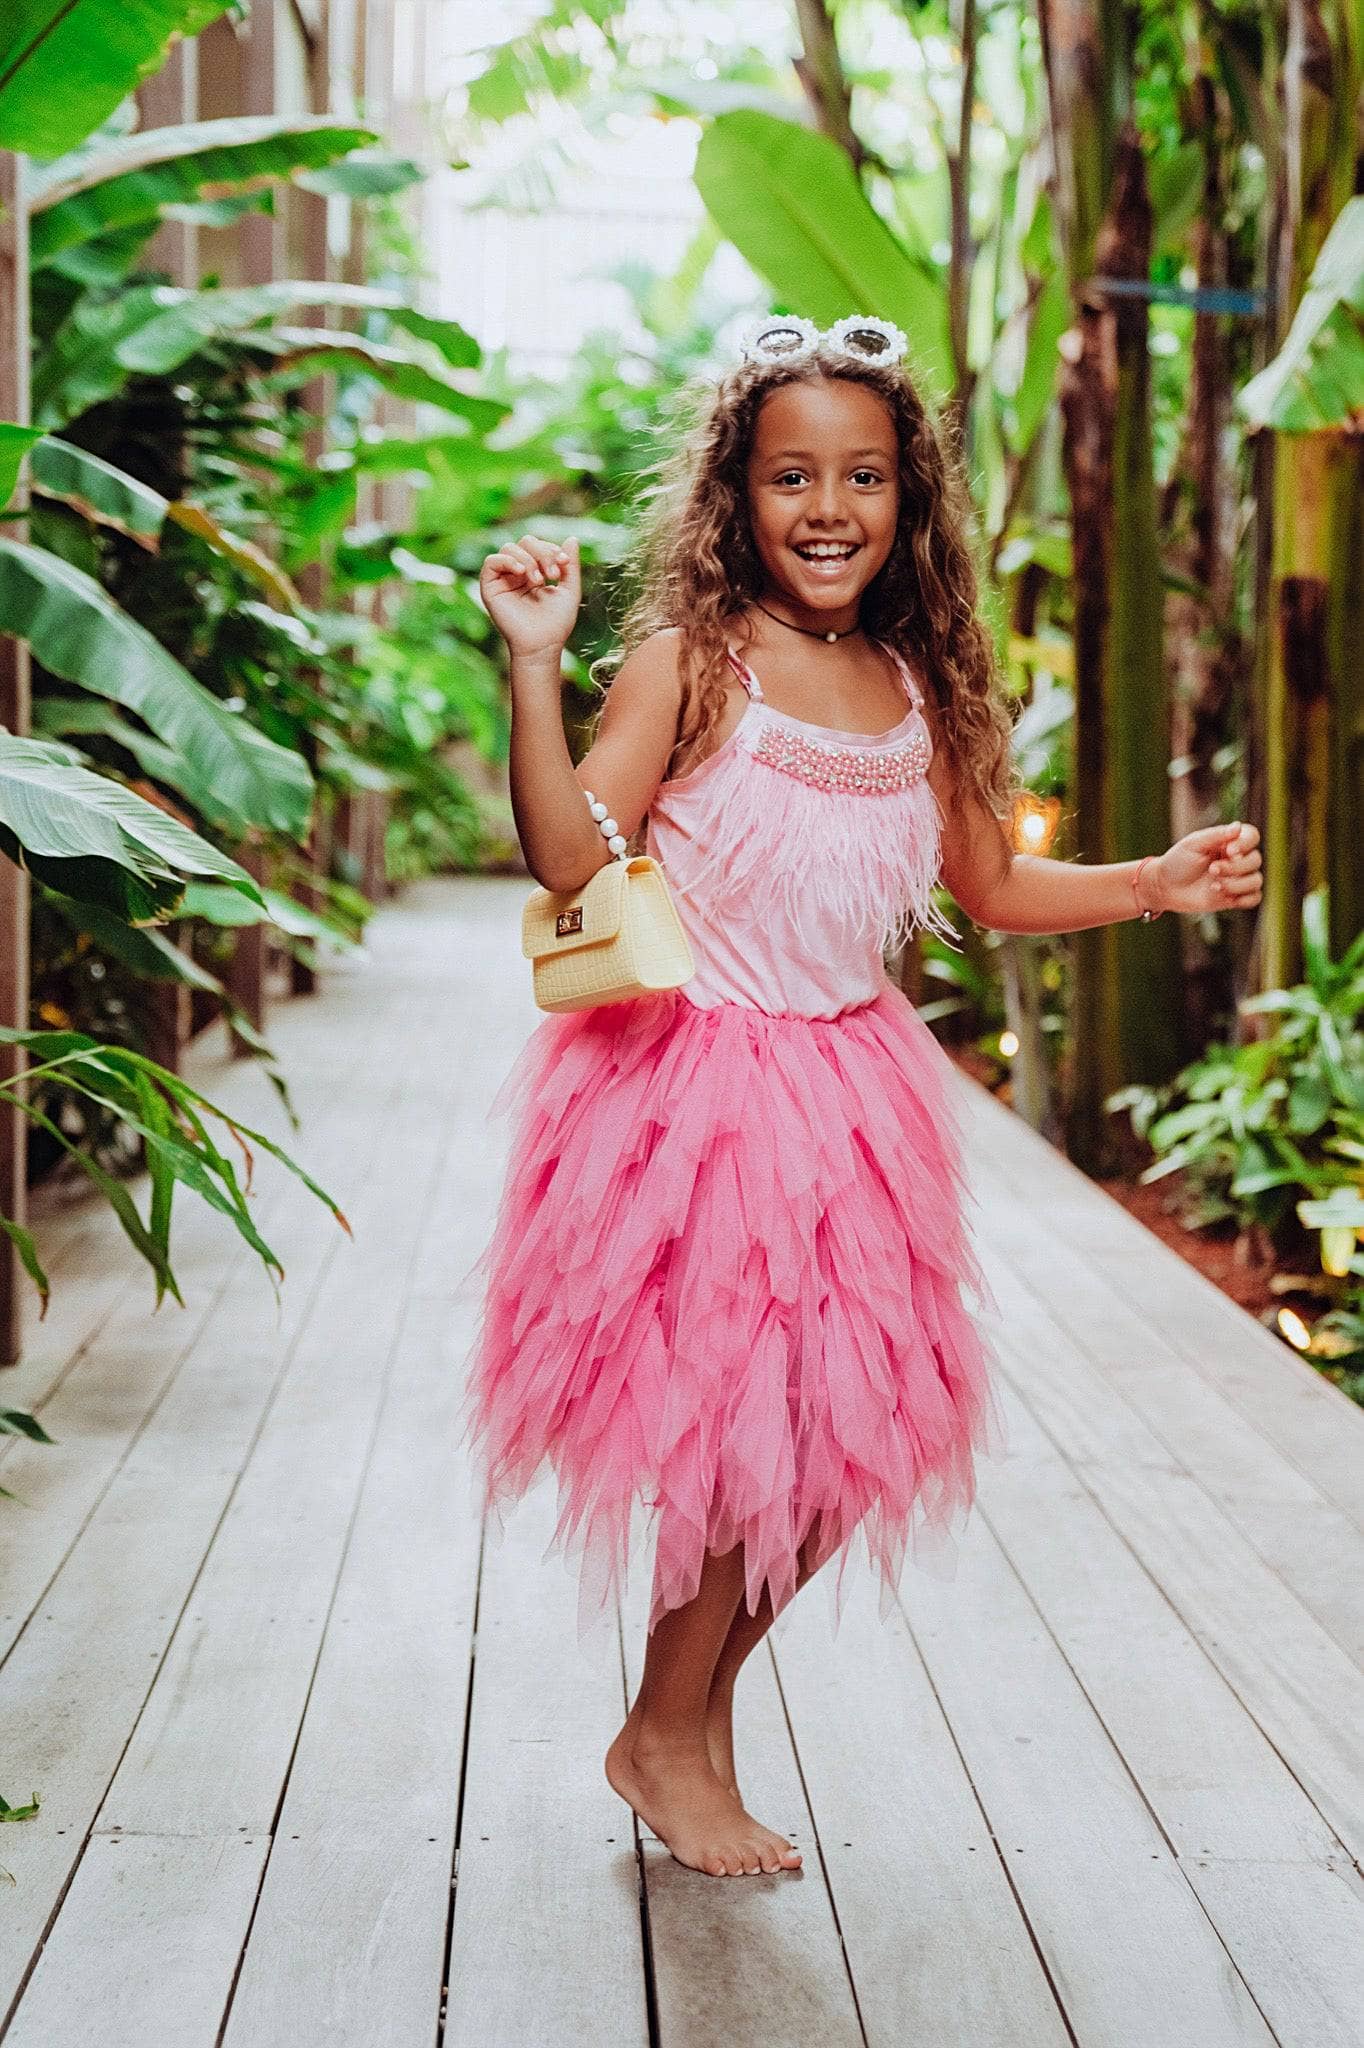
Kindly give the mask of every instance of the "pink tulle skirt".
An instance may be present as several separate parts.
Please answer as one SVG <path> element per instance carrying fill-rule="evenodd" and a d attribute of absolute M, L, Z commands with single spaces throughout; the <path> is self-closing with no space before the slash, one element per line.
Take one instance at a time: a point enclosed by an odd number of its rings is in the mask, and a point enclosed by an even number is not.
<path fill-rule="evenodd" d="M 748 1610 L 755 1613 L 765 1591 L 777 1616 L 795 1592 L 799 1553 L 815 1569 L 839 1552 L 837 1615 L 846 1558 L 859 1531 L 882 1574 L 884 1613 L 910 1548 L 938 1569 L 975 1497 L 974 1452 L 1002 1449 L 1005 1431 L 992 1382 L 992 1352 L 962 1293 L 998 1313 L 965 1229 L 959 1127 L 948 1095 L 949 1061 L 910 1002 L 889 982 L 875 1000 L 830 1020 L 769 1014 L 731 1003 L 703 1010 L 678 993 L 545 1018 L 520 1053 L 489 1114 L 515 1114 L 506 1182 L 492 1238 L 476 1266 L 482 1307 L 462 1413 L 484 1508 L 495 1510 L 524 1493 L 547 1460 L 558 1476 L 560 1515 L 551 1547 L 580 1565 L 580 1627 L 602 1614 L 624 1586 L 635 1507 L 652 1512 L 657 1538 L 649 1625 L 696 1595 L 705 1555 L 743 1545 Z"/>

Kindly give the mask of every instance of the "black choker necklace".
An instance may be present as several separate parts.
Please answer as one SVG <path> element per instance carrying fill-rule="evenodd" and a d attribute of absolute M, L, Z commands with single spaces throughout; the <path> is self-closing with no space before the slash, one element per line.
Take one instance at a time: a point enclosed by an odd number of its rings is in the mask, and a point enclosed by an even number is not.
<path fill-rule="evenodd" d="M 860 623 L 842 633 L 834 631 L 820 631 L 799 627 L 771 612 L 757 600 L 753 600 L 755 607 L 777 623 L 781 624 L 791 630 L 832 643 L 836 642 L 861 630 Z"/>

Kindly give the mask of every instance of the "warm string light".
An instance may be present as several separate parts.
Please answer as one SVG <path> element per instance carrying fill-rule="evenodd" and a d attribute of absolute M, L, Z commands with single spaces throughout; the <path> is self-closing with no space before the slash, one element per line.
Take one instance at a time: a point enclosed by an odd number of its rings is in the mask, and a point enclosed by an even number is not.
<path fill-rule="evenodd" d="M 998 1043 L 1001 1056 L 1007 1059 L 1012 1059 L 1018 1052 L 1020 1048 L 1020 1041 L 1017 1033 L 1010 1029 L 1004 1029 L 1000 1034 Z"/>
<path fill-rule="evenodd" d="M 1311 1343 L 1311 1332 L 1302 1317 L 1290 1307 L 1281 1307 L 1277 1313 L 1277 1320 L 1281 1333 L 1293 1346 L 1301 1351 L 1309 1350 Z"/>
<path fill-rule="evenodd" d="M 1062 802 L 1056 797 L 1042 798 L 1029 791 L 1021 791 L 1015 797 L 1012 818 L 1012 841 L 1014 851 L 1042 855 L 1049 854 L 1059 826 Z"/>

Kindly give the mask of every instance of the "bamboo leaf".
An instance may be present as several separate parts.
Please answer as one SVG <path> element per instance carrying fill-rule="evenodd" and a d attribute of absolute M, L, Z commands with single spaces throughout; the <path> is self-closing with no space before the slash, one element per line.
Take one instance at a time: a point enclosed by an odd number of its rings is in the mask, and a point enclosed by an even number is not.
<path fill-rule="evenodd" d="M 160 738 L 194 761 L 217 792 L 221 810 L 241 821 L 304 837 L 311 808 L 312 777 L 302 757 L 273 742 L 216 700 L 149 633 L 122 611 L 94 579 L 42 549 L 0 537 L 0 629 L 37 644 L 43 665 L 56 675 L 135 711 Z"/>
<path fill-rule="evenodd" d="M 1325 240 L 1290 328 L 1278 355 L 1243 388 L 1235 402 L 1252 429 L 1269 427 L 1282 432 L 1306 432 L 1345 427 L 1364 418 L 1364 195 L 1348 199 Z"/>

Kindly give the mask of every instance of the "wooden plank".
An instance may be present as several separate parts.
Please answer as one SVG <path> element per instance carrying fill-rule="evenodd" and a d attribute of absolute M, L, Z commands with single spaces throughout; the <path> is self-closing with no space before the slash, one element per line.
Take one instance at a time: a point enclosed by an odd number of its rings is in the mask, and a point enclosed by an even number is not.
<path fill-rule="evenodd" d="M 991 1244 L 1046 1302 L 1105 1382 L 1147 1423 L 1151 1431 L 1207 1491 L 1256 1550 L 1350 1654 L 1364 1668 L 1364 1530 L 1331 1501 L 1217 1388 L 1197 1374 L 1167 1336 L 1156 1291 L 1141 1312 L 1131 1306 L 1088 1252 L 1077 1252 L 1057 1227 L 1050 1210 L 1022 1202 L 989 1163 L 978 1168 L 977 1185 L 988 1205 L 987 1231 Z M 1364 1443 L 1361 1439 L 1360 1476 L 1364 1492 Z M 1283 1362 L 1291 1372 L 1300 1369 L 1287 1356 Z"/>
<path fill-rule="evenodd" d="M 1219 1862 L 1195 1857 L 1186 1867 L 1188 1877 L 1231 1951 L 1282 2048 L 1357 2048 L 1364 2037 L 1364 1884 L 1351 1867 L 1305 1870 L 1272 1862 Z"/>
<path fill-rule="evenodd" d="M 115 1300 L 98 1333 L 37 1405 L 55 1446 L 37 1446 L 15 1439 L 5 1466 L 5 1482 L 36 1510 L 23 1540 L 0 1555 L 0 1656 L 6 1653 L 98 1505 L 135 1440 L 198 1343 L 212 1340 L 215 1315 L 231 1318 L 236 1345 L 277 1357 L 299 1323 L 317 1276 L 340 1245 L 334 1220 L 295 1179 L 268 1161 L 262 1163 L 259 1226 L 285 1263 L 288 1278 L 280 1308 L 258 1263 L 216 1213 L 203 1204 L 186 1205 L 176 1228 L 175 1257 L 188 1307 L 169 1303 L 153 1318 L 149 1283 L 106 1210 L 99 1217 L 107 1273 L 117 1277 Z M 333 1115 L 325 1146 L 293 1141 L 325 1184 L 342 1179 L 378 1135 L 371 1111 L 343 1102 Z M 338 1053 L 330 1086 L 346 1085 L 348 1062 Z M 288 1138 L 274 1113 L 260 1122 Z M 356 1063 L 367 1056 L 364 1038 L 353 1052 Z"/>
<path fill-rule="evenodd" d="M 447 1120 L 439 1181 L 417 1237 L 392 1383 L 314 1678 L 227 2029 L 226 2048 L 363 2042 L 370 2048 L 425 2039 L 441 2003 L 459 1786 L 469 1686 L 480 1531 L 466 1461 L 455 1440 L 460 1360 L 471 1338 L 475 1298 L 457 1284 L 482 1235 L 493 1182 L 485 1156 L 463 1134 L 495 1086 L 496 1034 L 456 1071 L 461 1093 Z M 445 972 L 482 981 L 485 964 L 477 951 L 457 949 Z M 395 1264 L 403 1247 L 390 1227 L 382 1226 Z"/>
<path fill-rule="evenodd" d="M 1364 1675 L 1135 1414 L 1098 1379 L 1086 1356 L 986 1241 L 986 1271 L 1004 1310 L 1008 1375 L 1061 1453 L 1079 1470 L 1117 1529 L 1282 1756 L 1324 1818 L 1356 1856 L 1364 1849 L 1364 1786 L 1358 1732 L 1364 1724 Z"/>
<path fill-rule="evenodd" d="M 212 1839 L 144 1837 L 108 1838 L 91 1843 L 61 1908 L 60 1939 L 46 1946 L 6 2038 L 7 2048 L 86 2048 L 96 2034 L 102 2048 L 197 2048 L 214 2041 L 225 1985 L 230 1982 L 242 1926 L 249 1913 L 268 1839 L 248 1834 Z M 197 1900 L 209 1889 L 222 1900 L 224 1911 L 209 1917 L 197 1910 Z"/>
<path fill-rule="evenodd" d="M 1204 2048 L 1271 2042 L 1272 2036 L 1187 1882 L 1176 1857 L 1088 1699 L 982 1517 L 974 1517 L 963 1538 L 956 1581 L 906 1574 L 900 1591 L 913 1634 L 1076 2040 L 1123 2048 L 1196 2041 Z"/>
<path fill-rule="evenodd" d="M 521 2048 L 548 2035 L 558 2048 L 604 2048 L 649 2042 L 636 1858 L 630 1816 L 605 1779 L 602 1759 L 626 1712 L 620 1665 L 599 1642 L 590 1656 L 578 1642 L 574 1602 L 564 1574 L 541 1562 L 556 1520 L 553 1486 L 545 1479 L 510 1512 L 504 1527 L 490 1526 L 483 1557 L 475 1666 L 448 1982 L 446 2048 Z"/>
<path fill-rule="evenodd" d="M 446 1366 L 449 1332 L 444 1304 L 429 1298 L 409 1307 L 395 1359 L 395 1375 L 314 1678 L 224 2039 L 228 2048 L 334 2048 L 341 2042 L 396 2048 L 434 2037 L 444 1972 L 459 1783 L 470 1669 L 479 1537 L 451 1458 L 458 1383 Z"/>
<path fill-rule="evenodd" d="M 861 1558 L 850 1564 L 846 1604 L 835 1631 L 820 1602 L 821 1580 L 816 1578 L 780 1620 L 774 1642 L 776 1664 L 820 1841 L 869 2048 L 896 2048 L 915 2040 L 974 2048 L 1062 2048 L 1070 2039 L 996 1844 L 899 1608 L 879 1617 L 877 1583 Z"/>
<path fill-rule="evenodd" d="M 1014 1454 L 990 1475 L 980 1509 L 1178 1854 L 1327 1867 L 1343 1847 L 1258 1725 L 1104 1512 L 1088 1471 L 1077 1472 L 1058 1452 L 1011 1383 L 1001 1389 Z"/>
<path fill-rule="evenodd" d="M 13 1731 L 8 1749 L 12 1767 L 42 1794 L 43 1812 L 6 1849 L 19 1883 L 0 1926 L 0 2007 L 20 1981 L 125 1746 L 173 1628 L 302 1326 L 309 1301 L 305 1265 L 285 1292 L 282 1317 L 261 1275 L 245 1271 L 230 1283 L 222 1304 L 231 1366 L 211 1341 L 196 1347 L 90 1516 L 43 1605 L 0 1674 L 0 1707 Z M 344 1243 L 326 1212 L 300 1191 L 290 1195 L 307 1230 L 323 1230 L 328 1258 Z M 352 1022 L 383 1036 L 388 1006 L 364 1002 L 363 978 L 355 977 Z M 382 1095 L 368 1113 L 371 1149 L 384 1129 Z M 351 1150 L 356 1173 L 363 1178 L 368 1152 L 358 1137 Z M 360 1038 L 361 1071 L 385 1072 Z M 145 1319 L 129 1331 L 132 1365 Z M 286 1257 L 302 1247 L 283 1232 L 279 1244 Z M 339 1056 L 331 1078 L 344 1080 L 347 1064 Z M 338 1137 L 355 1136 L 338 1116 Z"/>
<path fill-rule="evenodd" d="M 815 1830 L 770 1654 L 762 1647 L 746 1665 L 735 1694 L 736 1771 L 748 1811 L 803 1849 L 801 1870 L 718 1878 L 680 1865 L 647 1827 L 634 1823 L 641 1843 L 658 2022 L 662 2039 L 698 2042 L 779 2040 L 785 2048 L 858 2048 L 863 2036 L 826 1873 L 826 1850 Z M 637 1692 L 642 1674 L 649 1590 L 642 1580 L 633 1593 L 625 1638 L 630 1698 Z"/>
<path fill-rule="evenodd" d="M 1106 1276 L 1138 1310 L 1159 1302 L 1162 1333 L 1190 1367 L 1219 1390 L 1340 1510 L 1364 1528 L 1364 1490 L 1359 1482 L 1364 1450 L 1364 1411 L 1266 1330 L 979 1085 L 958 1074 L 958 1096 L 968 1123 L 970 1155 L 1008 1178 L 1016 1194 L 1077 1248 L 1094 1253 Z"/>
<path fill-rule="evenodd" d="M 145 1832 L 206 1833 L 269 1828 L 280 1797 L 371 1443 L 378 1406 L 401 1321 L 404 1278 L 444 1132 L 441 1103 L 427 1094 L 432 1078 L 425 1075 L 387 1113 L 375 1102 L 384 1140 L 355 1208 L 356 1242 L 334 1257 L 195 1587 L 102 1808 L 99 1827 Z M 412 1017 L 412 1029 L 430 1028 L 434 1004 Z"/>

